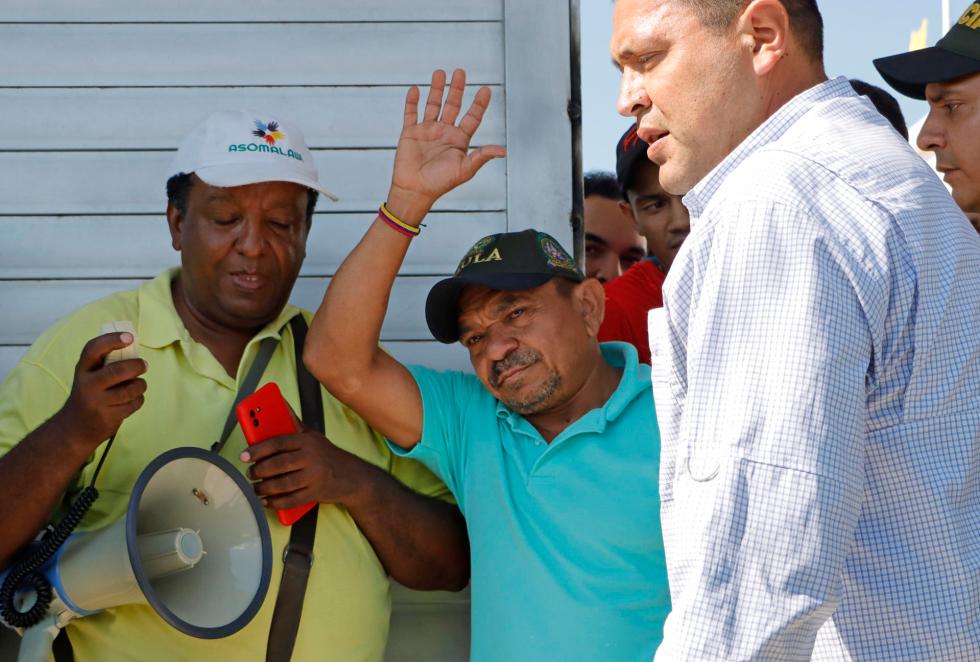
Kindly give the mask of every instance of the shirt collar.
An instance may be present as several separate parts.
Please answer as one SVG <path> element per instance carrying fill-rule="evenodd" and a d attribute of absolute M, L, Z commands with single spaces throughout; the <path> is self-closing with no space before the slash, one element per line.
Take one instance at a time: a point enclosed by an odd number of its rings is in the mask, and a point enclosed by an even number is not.
<path fill-rule="evenodd" d="M 139 316 L 137 323 L 137 334 L 141 345 L 151 348 L 163 348 L 175 342 L 192 340 L 175 308 L 171 288 L 171 284 L 181 271 L 180 267 L 174 267 L 163 272 L 153 279 L 142 285 L 138 290 Z M 267 325 L 250 341 L 250 345 L 262 340 L 266 337 L 280 337 L 280 332 L 286 323 L 301 310 L 288 303 L 275 319 Z"/>
<path fill-rule="evenodd" d="M 780 138 L 815 104 L 843 96 L 851 96 L 856 95 L 847 78 L 837 77 L 814 86 L 795 96 L 758 127 L 737 147 L 690 191 L 683 197 L 683 203 L 690 212 L 692 225 L 701 214 L 721 187 L 727 177 L 747 158 L 764 146 Z"/>
<path fill-rule="evenodd" d="M 653 263 L 655 267 L 656 267 L 661 271 L 665 273 L 668 271 L 659 258 L 653 255 L 648 255 L 645 259 Z"/>
<path fill-rule="evenodd" d="M 613 368 L 622 368 L 622 374 L 619 385 L 602 407 L 588 413 L 568 427 L 576 426 L 581 420 L 592 419 L 598 431 L 604 429 L 606 423 L 616 419 L 639 393 L 645 393 L 649 387 L 649 381 L 642 379 L 641 370 L 649 371 L 648 367 L 639 364 L 637 351 L 633 345 L 623 342 L 604 342 L 599 345 L 603 357 Z M 512 429 L 517 430 L 521 428 L 534 429 L 523 416 L 510 410 L 498 400 L 495 405 L 498 418 L 506 419 Z M 599 413 L 594 417 L 589 415 L 594 413 Z M 565 431 L 560 436 L 565 437 Z"/>

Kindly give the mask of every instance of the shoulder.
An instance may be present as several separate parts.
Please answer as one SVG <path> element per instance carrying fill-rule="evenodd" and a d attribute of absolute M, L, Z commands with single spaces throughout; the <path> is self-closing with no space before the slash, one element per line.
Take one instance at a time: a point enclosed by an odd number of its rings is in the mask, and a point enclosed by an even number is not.
<path fill-rule="evenodd" d="M 486 390 L 478 378 L 473 374 L 450 370 L 439 370 L 420 365 L 412 364 L 406 366 L 422 392 L 435 390 L 443 392 L 449 392 L 462 396 L 479 398 L 483 395 L 492 402 L 493 398 Z"/>
<path fill-rule="evenodd" d="M 660 291 L 666 276 L 650 259 L 645 259 L 630 268 L 621 276 L 605 284 L 605 291 L 607 298 L 620 304 L 625 308 L 649 308 L 655 305 L 646 305 L 650 302 L 659 303 L 660 299 Z"/>

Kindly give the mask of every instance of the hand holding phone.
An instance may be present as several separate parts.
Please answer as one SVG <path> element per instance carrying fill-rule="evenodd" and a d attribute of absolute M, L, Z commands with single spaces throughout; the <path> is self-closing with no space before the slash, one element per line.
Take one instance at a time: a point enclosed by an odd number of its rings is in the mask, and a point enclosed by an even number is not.
<path fill-rule="evenodd" d="M 253 445 L 263 442 L 274 437 L 296 434 L 300 431 L 295 424 L 293 415 L 276 384 L 270 382 L 242 400 L 236 408 L 236 415 L 247 443 Z M 312 508 L 318 504 L 314 500 L 299 506 L 277 511 L 277 517 L 283 525 L 289 526 L 297 521 Z"/>

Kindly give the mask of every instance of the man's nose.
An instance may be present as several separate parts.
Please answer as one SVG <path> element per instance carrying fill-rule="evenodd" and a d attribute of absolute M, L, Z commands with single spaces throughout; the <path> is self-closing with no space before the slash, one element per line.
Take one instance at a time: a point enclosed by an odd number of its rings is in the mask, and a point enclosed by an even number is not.
<path fill-rule="evenodd" d="M 620 114 L 627 117 L 638 117 L 644 110 L 650 106 L 650 102 L 643 85 L 642 77 L 636 72 L 626 67 L 622 72 L 619 96 L 617 103 L 617 109 Z"/>
<path fill-rule="evenodd" d="M 915 142 L 921 151 L 943 151 L 946 147 L 945 133 L 942 128 L 942 122 L 940 118 L 938 109 L 931 109 Z"/>
<path fill-rule="evenodd" d="M 508 328 L 495 325 L 487 331 L 486 339 L 487 355 L 488 359 L 495 362 L 505 359 L 509 354 L 517 348 L 519 344 L 513 333 Z"/>
<path fill-rule="evenodd" d="M 595 278 L 604 283 L 617 277 L 622 273 L 619 260 L 619 256 L 610 250 L 603 253 L 597 256 L 586 258 L 586 275 Z"/>
<path fill-rule="evenodd" d="M 240 225 L 240 231 L 236 241 L 236 247 L 242 254 L 253 256 L 261 253 L 265 245 L 265 237 L 260 223 L 253 219 L 246 218 Z"/>

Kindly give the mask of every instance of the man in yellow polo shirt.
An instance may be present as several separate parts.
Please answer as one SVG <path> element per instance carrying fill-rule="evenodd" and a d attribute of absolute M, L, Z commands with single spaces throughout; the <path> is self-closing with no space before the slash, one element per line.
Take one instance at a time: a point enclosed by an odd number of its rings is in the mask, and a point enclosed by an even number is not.
<path fill-rule="evenodd" d="M 289 124 L 250 112 L 217 112 L 187 137 L 178 152 L 168 188 L 167 216 L 174 248 L 181 253 L 181 267 L 164 272 L 135 290 L 118 293 L 84 307 L 54 325 L 38 339 L 0 387 L 0 568 L 6 567 L 17 552 L 90 481 L 107 438 L 117 436 L 97 481 L 99 496 L 79 530 L 101 529 L 123 515 L 136 477 L 153 458 L 176 445 L 209 448 L 216 440 L 262 339 L 272 336 L 280 340 L 259 383 L 276 382 L 295 411 L 300 411 L 291 317 L 311 314 L 286 304 L 302 263 L 317 192 L 324 192 L 300 132 Z M 321 389 L 326 437 L 314 431 L 278 438 L 271 456 L 240 456 L 246 445 L 237 425 L 223 454 L 251 476 L 267 510 L 273 545 L 272 583 L 261 609 L 249 625 L 226 639 L 198 640 L 172 629 L 147 606 L 130 605 L 71 621 L 67 629 L 76 660 L 263 660 L 290 530 L 279 523 L 273 511 L 315 500 L 320 503 L 313 559 L 293 660 L 380 660 L 387 640 L 390 601 L 387 574 L 412 588 L 460 590 L 468 582 L 469 568 L 465 526 L 457 508 L 443 500 L 448 491 L 433 475 L 415 462 L 393 457 L 379 436 L 351 411 Z M 118 320 L 133 321 L 140 358 L 103 365 L 106 355 L 133 342 L 129 333 L 99 334 L 103 323 Z"/>

